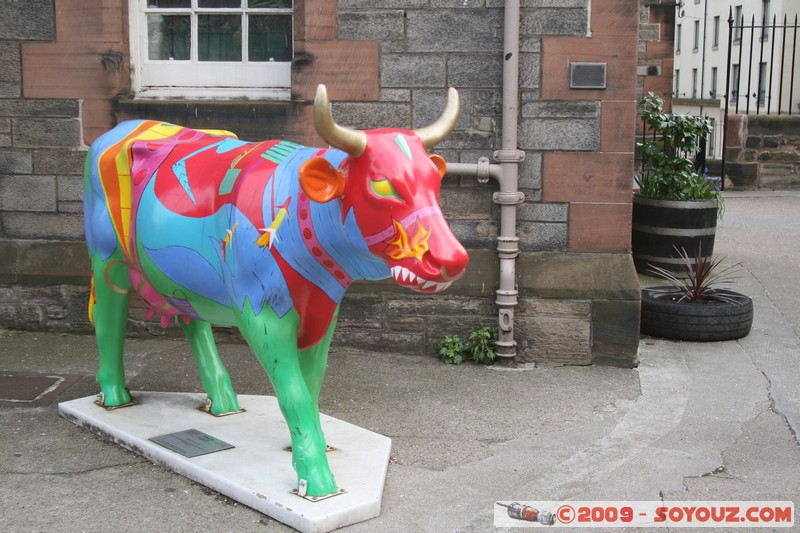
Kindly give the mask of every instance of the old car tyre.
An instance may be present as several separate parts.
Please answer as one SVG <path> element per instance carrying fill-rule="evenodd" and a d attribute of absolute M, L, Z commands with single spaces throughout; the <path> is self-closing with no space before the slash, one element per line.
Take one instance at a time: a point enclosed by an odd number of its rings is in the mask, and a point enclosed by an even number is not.
<path fill-rule="evenodd" d="M 753 303 L 749 297 L 733 291 L 723 290 L 719 291 L 736 300 L 738 303 L 718 302 L 676 302 L 659 298 L 655 295 L 660 291 L 672 289 L 671 287 L 655 287 L 642 290 L 641 332 L 652 336 L 672 339 L 692 341 L 716 341 L 737 339 L 745 336 L 750 332 L 753 318 Z"/>

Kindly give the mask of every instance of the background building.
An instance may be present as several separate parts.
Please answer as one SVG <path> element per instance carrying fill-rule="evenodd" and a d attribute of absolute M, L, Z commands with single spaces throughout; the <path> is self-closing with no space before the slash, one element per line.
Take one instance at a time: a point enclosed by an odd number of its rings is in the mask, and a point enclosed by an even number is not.
<path fill-rule="evenodd" d="M 796 28 L 783 29 L 784 21 L 793 26 L 800 11 L 800 2 L 789 0 L 737 0 L 733 1 L 684 0 L 676 7 L 674 56 L 673 109 L 674 113 L 707 114 L 713 122 L 714 132 L 708 143 L 707 152 L 710 157 L 721 158 L 726 83 L 730 83 L 729 113 L 758 114 L 788 113 L 791 104 L 793 113 L 800 111 L 800 80 L 791 78 L 793 57 L 800 58 L 800 42 L 795 39 Z M 732 46 L 730 64 L 728 62 L 728 48 L 729 38 Z M 732 14 L 734 23 L 732 36 L 729 23 Z"/>

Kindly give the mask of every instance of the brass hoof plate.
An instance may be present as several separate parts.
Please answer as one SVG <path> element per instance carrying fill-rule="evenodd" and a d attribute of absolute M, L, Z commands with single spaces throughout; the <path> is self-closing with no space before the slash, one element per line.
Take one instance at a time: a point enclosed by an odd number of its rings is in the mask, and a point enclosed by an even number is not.
<path fill-rule="evenodd" d="M 104 404 L 104 397 L 103 393 L 100 393 L 97 400 L 94 401 L 95 404 L 103 408 L 108 411 L 111 411 L 128 407 L 139 405 L 139 403 L 131 394 L 131 401 L 127 403 L 114 406 L 109 406 Z"/>
<path fill-rule="evenodd" d="M 292 489 L 290 492 L 293 494 L 312 502 L 316 502 L 331 498 L 339 495 L 344 494 L 347 492 L 345 489 L 340 489 L 334 493 L 322 496 L 301 495 L 298 489 Z"/>
<path fill-rule="evenodd" d="M 242 413 L 247 411 L 243 408 L 241 408 L 236 411 L 232 411 L 224 413 L 214 413 L 211 411 L 213 399 L 207 398 L 204 404 L 198 407 L 198 410 L 202 411 L 215 417 L 223 417 L 227 416 Z"/>

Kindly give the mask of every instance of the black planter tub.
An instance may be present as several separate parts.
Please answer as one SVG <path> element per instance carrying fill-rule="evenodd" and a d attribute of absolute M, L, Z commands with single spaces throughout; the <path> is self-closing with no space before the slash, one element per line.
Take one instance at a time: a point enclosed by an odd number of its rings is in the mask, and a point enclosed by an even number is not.
<path fill-rule="evenodd" d="M 673 272 L 680 271 L 682 262 L 676 249 L 685 251 L 693 260 L 700 248 L 702 257 L 710 257 L 713 252 L 718 212 L 718 200 L 665 200 L 646 197 L 635 194 L 633 199 L 631 244 L 633 260 L 637 271 L 646 274 L 651 264 Z"/>

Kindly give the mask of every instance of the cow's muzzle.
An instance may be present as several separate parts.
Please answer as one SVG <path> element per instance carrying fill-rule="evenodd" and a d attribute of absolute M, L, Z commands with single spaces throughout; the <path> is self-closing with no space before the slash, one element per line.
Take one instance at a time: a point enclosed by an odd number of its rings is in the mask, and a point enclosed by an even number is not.
<path fill-rule="evenodd" d="M 433 247 L 425 253 L 421 261 L 404 261 L 393 264 L 391 268 L 392 277 L 399 284 L 417 292 L 428 293 L 436 293 L 445 290 L 465 273 L 468 260 L 468 255 L 465 249 L 451 234 L 445 243 L 438 242 L 439 246 Z M 446 247 L 441 245 L 446 243 Z"/>

